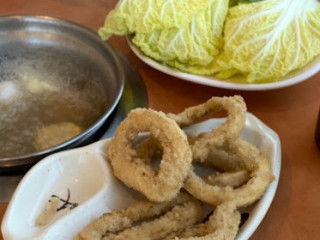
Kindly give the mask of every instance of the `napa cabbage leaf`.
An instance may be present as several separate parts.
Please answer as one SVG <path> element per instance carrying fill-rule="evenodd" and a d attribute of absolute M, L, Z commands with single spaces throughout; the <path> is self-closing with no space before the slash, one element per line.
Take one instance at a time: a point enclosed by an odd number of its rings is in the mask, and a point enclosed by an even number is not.
<path fill-rule="evenodd" d="M 223 40 L 222 33 L 225 19 L 228 12 L 228 0 L 210 0 L 208 7 L 202 11 L 196 16 L 192 18 L 191 22 L 185 27 L 180 28 L 175 27 L 164 29 L 157 29 L 149 33 L 136 33 L 132 40 L 134 44 L 138 46 L 142 52 L 151 57 L 170 66 L 172 66 L 183 71 L 195 74 L 208 75 L 212 74 L 214 69 L 213 65 L 216 57 L 219 53 L 223 46 Z"/>
<path fill-rule="evenodd" d="M 107 40 L 112 34 L 123 35 L 140 32 L 147 33 L 145 32 L 150 32 L 156 29 L 164 29 L 174 27 L 180 28 L 188 25 L 192 18 L 208 6 L 209 0 L 120 0 L 113 11 L 112 9 L 105 19 L 104 26 L 100 28 L 98 32 L 103 40 Z"/>
<path fill-rule="evenodd" d="M 229 2 L 229 6 L 231 7 L 236 5 L 240 3 L 249 3 L 262 1 L 264 0 L 230 0 Z"/>
<path fill-rule="evenodd" d="M 264 1 L 247 4 L 240 4 L 234 7 L 230 8 L 226 21 L 224 31 L 224 45 L 223 52 L 218 58 L 215 70 L 219 73 L 215 76 L 222 78 L 227 78 L 235 74 L 241 73 L 246 76 L 247 82 L 253 83 L 277 81 L 281 77 L 294 70 L 301 68 L 320 54 L 320 4 L 315 0 L 266 0 Z"/>

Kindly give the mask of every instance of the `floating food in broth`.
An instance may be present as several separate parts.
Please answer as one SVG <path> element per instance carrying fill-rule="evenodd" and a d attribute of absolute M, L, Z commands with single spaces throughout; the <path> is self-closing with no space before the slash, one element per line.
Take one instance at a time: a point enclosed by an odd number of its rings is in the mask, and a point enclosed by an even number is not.
<path fill-rule="evenodd" d="M 34 143 L 35 149 L 40 150 L 38 151 L 43 150 L 57 145 L 70 139 L 74 137 L 82 132 L 82 129 L 77 125 L 71 122 L 63 122 L 61 123 L 53 124 L 42 128 L 37 132 Z"/>

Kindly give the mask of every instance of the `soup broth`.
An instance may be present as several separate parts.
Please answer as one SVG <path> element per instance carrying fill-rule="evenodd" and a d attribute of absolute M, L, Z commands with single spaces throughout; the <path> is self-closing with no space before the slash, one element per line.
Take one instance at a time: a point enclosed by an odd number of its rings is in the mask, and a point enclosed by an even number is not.
<path fill-rule="evenodd" d="M 66 51 L 54 49 L 49 47 L 35 49 L 27 52 L 21 49 L 20 54 L 13 56 L 7 52 L 0 52 L 0 158 L 19 156 L 36 152 L 35 145 L 35 137 L 39 130 L 50 125 L 66 122 L 73 123 L 83 130 L 87 129 L 99 119 L 104 113 L 108 107 L 107 97 L 104 90 L 103 83 L 103 75 L 96 70 L 93 62 L 86 61 L 79 55 L 76 61 L 70 58 L 70 54 Z"/>

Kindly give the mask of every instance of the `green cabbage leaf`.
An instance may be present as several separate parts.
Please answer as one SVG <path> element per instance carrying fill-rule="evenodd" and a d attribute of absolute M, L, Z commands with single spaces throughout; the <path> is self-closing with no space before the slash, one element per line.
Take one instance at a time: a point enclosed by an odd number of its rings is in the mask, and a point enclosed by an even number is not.
<path fill-rule="evenodd" d="M 240 3 L 250 3 L 262 1 L 264 0 L 230 0 L 229 2 L 229 6 L 231 7 L 236 5 Z"/>
<path fill-rule="evenodd" d="M 272 82 L 294 70 L 301 68 L 320 54 L 320 4 L 315 0 L 266 0 L 264 1 L 247 4 L 240 4 L 234 7 L 230 8 L 226 21 L 224 31 L 224 42 L 223 53 L 217 58 L 217 66 L 215 66 L 216 76 L 222 78 L 228 78 L 235 74 L 239 74 L 245 75 L 248 83 Z"/>
<path fill-rule="evenodd" d="M 219 53 L 223 46 L 223 40 L 222 33 L 225 19 L 228 12 L 228 1 L 224 0 L 210 0 L 208 7 L 202 11 L 196 16 L 192 18 L 191 22 L 186 26 L 181 28 L 173 27 L 171 28 L 157 29 L 149 33 L 136 33 L 132 40 L 133 43 L 139 47 L 142 52 L 151 57 L 170 66 L 172 66 L 183 71 L 195 74 L 208 75 L 212 74 L 214 69 L 213 65 L 216 57 Z"/>
<path fill-rule="evenodd" d="M 156 29 L 163 29 L 175 27 L 179 28 L 187 26 L 192 18 L 208 6 L 209 0 L 120 0 L 113 11 L 112 9 L 105 19 L 104 26 L 99 29 L 99 34 L 103 40 L 107 40 L 112 34 L 123 35 L 140 32 L 145 33 L 150 32 Z"/>

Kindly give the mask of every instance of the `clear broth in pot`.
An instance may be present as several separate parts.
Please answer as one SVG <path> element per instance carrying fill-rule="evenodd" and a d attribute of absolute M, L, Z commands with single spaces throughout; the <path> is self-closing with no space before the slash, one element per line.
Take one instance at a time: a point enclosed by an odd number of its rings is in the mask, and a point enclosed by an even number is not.
<path fill-rule="evenodd" d="M 79 54 L 75 60 L 75 53 L 57 49 L 52 47 L 38 47 L 32 50 L 28 50 L 14 51 L 20 53 L 15 55 L 10 53 L 10 48 L 0 51 L 0 158 L 19 156 L 36 152 L 43 149 L 37 148 L 36 141 L 37 134 L 42 129 L 55 124 L 67 123 L 71 123 L 83 131 L 87 129 L 99 119 L 105 112 L 108 107 L 108 100 L 103 82 L 103 75 L 95 66 L 93 61 L 91 62 L 84 58 Z M 72 138 L 74 135 L 64 136 L 65 140 Z M 62 135 L 66 132 L 62 130 Z M 74 134 L 78 134 L 77 130 Z"/>

